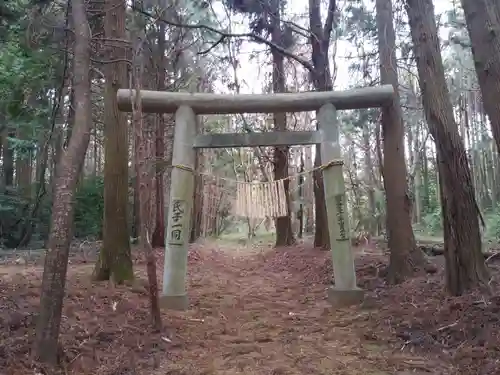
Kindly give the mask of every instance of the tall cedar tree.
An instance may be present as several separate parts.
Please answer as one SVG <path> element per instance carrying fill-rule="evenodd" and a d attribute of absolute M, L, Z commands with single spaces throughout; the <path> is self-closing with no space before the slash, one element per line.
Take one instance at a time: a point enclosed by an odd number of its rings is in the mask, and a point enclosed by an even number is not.
<path fill-rule="evenodd" d="M 126 62 L 128 44 L 125 31 L 126 7 L 125 0 L 106 0 L 105 4 L 104 27 L 106 39 L 114 41 L 108 47 L 107 53 L 111 62 L 104 67 L 106 76 L 104 101 L 105 107 L 105 119 L 104 136 L 105 140 L 104 195 L 103 245 L 94 270 L 94 276 L 96 280 L 106 280 L 111 279 L 118 284 L 134 278 L 129 240 L 128 219 L 128 134 L 126 115 L 118 110 L 116 95 L 118 89 L 125 86 L 127 82 L 127 69 Z"/>
<path fill-rule="evenodd" d="M 329 63 L 329 51 L 331 38 L 335 22 L 336 0 L 329 0 L 325 22 L 322 25 L 321 8 L 321 0 L 309 0 L 309 19 L 311 36 L 310 41 L 312 49 L 312 56 L 311 54 L 312 66 L 311 77 L 315 90 L 320 91 L 329 91 L 333 90 L 333 81 Z M 313 172 L 314 182 L 315 218 L 316 228 L 314 238 L 314 247 L 330 248 L 330 244 L 325 196 L 322 172 L 319 168 Z M 318 168 L 322 163 L 319 147 L 316 147 L 314 164 Z"/>
<path fill-rule="evenodd" d="M 444 233 L 444 247 L 446 266 L 446 283 L 448 291 L 453 295 L 459 295 L 475 287 L 487 285 L 489 277 L 482 252 L 479 218 L 480 214 L 475 197 L 475 190 L 464 144 L 455 121 L 446 82 L 432 0 L 407 0 L 406 5 L 417 66 L 424 109 L 429 130 L 436 143 L 438 166 L 441 185 L 441 199 Z"/>
<path fill-rule="evenodd" d="M 270 34 L 271 40 L 274 45 L 284 48 L 286 48 L 286 42 L 291 40 L 286 38 L 287 33 L 281 21 L 281 16 L 282 0 L 268 0 L 264 1 L 254 0 L 243 1 L 227 0 L 229 5 L 233 10 L 254 16 L 251 24 L 252 30 L 255 34 L 266 33 Z M 288 172 L 289 147 L 276 147 L 274 151 L 274 176 L 276 180 L 285 179 L 285 190 L 288 208 L 290 205 L 289 185 Z M 284 92 L 285 88 L 284 55 L 277 48 L 271 48 L 273 68 L 272 80 L 273 92 Z M 285 246 L 293 244 L 295 240 L 292 228 L 291 216 L 276 218 L 276 246 Z M 274 131 L 286 131 L 286 113 L 274 114 Z"/>
<path fill-rule="evenodd" d="M 152 247 L 164 247 L 164 236 L 165 230 L 164 215 L 165 211 L 164 190 L 164 173 L 162 169 L 157 166 L 155 183 L 156 193 L 155 197 L 156 201 L 156 223 L 152 238 Z M 158 21 L 156 26 L 158 30 L 156 57 L 157 67 L 157 85 L 158 91 L 166 91 L 166 66 L 167 62 L 165 57 L 166 43 L 165 37 L 166 29 L 165 23 Z M 155 152 L 157 161 L 163 161 L 165 157 L 165 141 L 166 123 L 164 114 L 159 114 L 156 125 L 156 143 Z"/>
<path fill-rule="evenodd" d="M 492 131 L 499 153 L 500 151 L 500 44 L 500 2 L 496 0 L 462 0 L 461 2 L 464 10 L 467 26 L 472 46 L 472 52 L 479 83 L 481 90 L 485 111 L 490 119 Z"/>
<path fill-rule="evenodd" d="M 148 162 L 153 152 L 151 150 L 153 143 L 150 138 L 154 135 L 155 139 L 157 135 L 148 128 L 149 122 L 143 120 L 140 91 L 140 81 L 143 76 L 142 68 L 141 64 L 136 64 L 134 71 L 135 88 L 138 93 L 133 110 L 134 133 L 136 145 L 135 156 L 137 175 L 136 177 L 139 194 L 139 205 L 140 227 L 138 232 L 140 240 L 139 246 L 141 247 L 145 255 L 146 260 L 150 305 L 150 309 L 153 328 L 157 331 L 161 330 L 162 324 L 159 302 L 157 277 L 156 270 L 156 260 L 151 240 L 154 224 L 157 218 L 152 216 L 152 200 L 153 178 Z"/>
<path fill-rule="evenodd" d="M 74 32 L 73 66 L 74 120 L 72 131 L 68 146 L 58 163 L 55 184 L 55 197 L 52 209 L 51 228 L 45 260 L 40 301 L 40 312 L 37 320 L 34 352 L 35 358 L 52 366 L 57 366 L 58 340 L 61 320 L 66 277 L 74 214 L 74 195 L 79 177 L 83 167 L 86 151 L 89 143 L 92 123 L 90 72 L 90 49 L 91 35 L 84 2 L 83 0 L 71 0 L 72 9 L 71 13 Z"/>
<path fill-rule="evenodd" d="M 383 144 L 384 148 L 383 176 L 387 207 L 386 214 L 390 260 L 388 272 L 388 282 L 393 283 L 400 283 L 420 269 L 425 265 L 426 261 L 422 251 L 416 245 L 411 220 L 410 200 L 407 193 L 407 173 L 405 159 L 403 116 L 400 102 L 396 54 L 395 55 L 396 45 L 391 0 L 376 0 L 376 15 L 378 34 L 378 46 L 380 58 L 380 71 L 382 83 L 394 85 L 395 93 L 394 100 L 391 106 L 383 107 L 382 114 Z"/>
<path fill-rule="evenodd" d="M 284 186 L 288 208 L 290 208 L 290 200 L 288 172 L 289 150 L 289 146 L 283 146 L 274 148 L 274 176 L 275 180 L 285 179 Z M 270 0 L 269 23 L 272 43 L 283 47 L 284 33 L 281 23 L 280 0 Z M 286 92 L 286 79 L 284 67 L 284 55 L 275 49 L 271 49 L 273 65 L 272 79 L 273 93 Z M 284 217 L 278 217 L 276 220 L 276 246 L 288 246 L 294 244 L 295 240 L 291 220 L 291 214 Z M 287 131 L 287 124 L 286 113 L 276 113 L 274 116 L 274 131 Z"/>

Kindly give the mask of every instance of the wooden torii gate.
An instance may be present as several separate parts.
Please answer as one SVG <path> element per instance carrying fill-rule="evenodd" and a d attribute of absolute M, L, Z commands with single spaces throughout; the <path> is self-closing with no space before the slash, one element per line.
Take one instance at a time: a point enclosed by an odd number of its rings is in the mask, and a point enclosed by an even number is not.
<path fill-rule="evenodd" d="M 336 110 L 378 107 L 393 104 L 394 90 L 391 84 L 337 92 L 332 91 L 322 92 L 223 95 L 203 93 L 178 93 L 141 90 L 142 112 L 147 113 L 175 113 L 175 124 L 170 197 L 165 243 L 165 252 L 162 294 L 160 298 L 161 306 L 168 309 L 183 310 L 189 308 L 186 288 L 188 244 L 190 232 L 194 189 L 195 148 L 215 148 L 304 145 L 320 144 L 321 159 L 325 163 L 335 160 L 342 160 Z M 344 179 L 341 162 L 323 169 L 324 186 L 335 283 L 328 289 L 328 299 L 332 305 L 343 306 L 361 303 L 364 297 L 363 291 L 357 287 L 353 256 L 351 249 Z M 206 114 L 270 113 L 318 111 L 318 131 L 297 131 L 239 134 L 196 134 L 196 116 Z M 131 112 L 136 90 L 119 89 L 117 95 L 119 110 Z"/>

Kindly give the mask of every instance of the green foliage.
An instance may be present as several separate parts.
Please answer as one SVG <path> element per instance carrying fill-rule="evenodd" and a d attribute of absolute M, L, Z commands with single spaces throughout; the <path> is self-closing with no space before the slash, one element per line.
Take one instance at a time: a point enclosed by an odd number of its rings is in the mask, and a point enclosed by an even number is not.
<path fill-rule="evenodd" d="M 90 177 L 83 180 L 80 185 L 75 196 L 75 216 L 74 233 L 75 237 L 93 237 L 100 238 L 102 234 L 102 226 L 104 207 L 104 178 L 99 176 L 97 177 Z"/>
<path fill-rule="evenodd" d="M 15 27 L 19 20 L 22 16 L 22 9 L 23 1 L 15 0 L 0 0 L 0 40 L 2 40 L 3 34 L 9 30 L 10 28 Z"/>
<path fill-rule="evenodd" d="M 431 212 L 430 212 L 423 216 L 421 225 L 423 230 L 427 234 L 432 235 L 436 235 L 441 234 L 443 230 L 442 221 L 442 216 L 440 210 L 436 210 Z"/>
<path fill-rule="evenodd" d="M 355 0 L 348 3 L 344 11 L 345 16 L 341 26 L 341 34 L 345 39 L 354 44 L 356 44 L 356 39 L 359 38 L 360 30 L 365 38 L 375 39 L 377 30 L 375 17 L 373 12 L 368 9 L 367 8 L 363 1 Z"/>
<path fill-rule="evenodd" d="M 42 34 L 37 40 L 37 44 L 33 45 L 27 27 L 30 21 L 25 12 L 29 6 L 28 2 L 23 0 L 17 0 L 8 3 L 11 11 L 18 14 L 19 18 L 8 23 L 8 28 L 0 31 L 0 113 L 2 113 L 2 121 L 0 128 L 7 126 L 13 134 L 20 130 L 26 143 L 22 144 L 10 138 L 9 142 L 16 152 L 26 154 L 27 149 L 32 149 L 33 145 L 41 131 L 47 130 L 53 117 L 54 97 L 54 87 L 58 86 L 57 80 L 63 71 L 61 64 L 63 63 L 62 52 L 56 51 L 52 48 L 47 48 L 48 40 Z"/>
<path fill-rule="evenodd" d="M 10 189 L 3 194 L 0 194 L 0 247 L 11 247 L 15 245 L 19 236 L 19 224 L 23 218 L 23 213 L 26 202 L 13 190 Z"/>
<path fill-rule="evenodd" d="M 11 137 L 7 137 L 8 141 L 8 147 L 12 149 L 15 153 L 16 157 L 23 159 L 28 159 L 33 151 L 37 148 L 34 140 L 24 140 Z"/>
<path fill-rule="evenodd" d="M 442 236 L 443 231 L 442 224 L 441 208 L 436 208 L 435 210 L 428 213 L 422 217 L 422 222 L 415 228 L 420 234 L 434 236 Z M 498 206 L 484 216 L 485 224 L 485 230 L 483 234 L 483 239 L 487 241 L 490 240 L 497 242 L 500 238 L 500 206 Z"/>
<path fill-rule="evenodd" d="M 13 151 L 15 161 L 37 157 L 37 153 L 40 149 L 40 139 L 45 139 L 52 126 L 54 117 L 57 113 L 56 102 L 57 93 L 61 88 L 61 81 L 67 72 L 63 67 L 65 61 L 63 48 L 54 48 L 53 41 L 54 31 L 51 24 L 49 31 L 32 19 L 34 4 L 28 0 L 13 0 L 0 3 L 0 131 L 8 131 L 7 147 Z M 31 187 L 32 195 L 26 195 L 26 185 L 21 191 L 19 186 L 1 186 L 0 197 L 0 242 L 8 247 L 17 247 L 23 238 L 31 239 L 31 228 L 35 230 L 34 237 L 47 238 L 52 202 L 51 196 L 37 189 L 42 186 L 35 182 Z M 49 13 L 54 21 L 57 14 Z M 31 217 L 34 211 L 36 217 Z"/>
<path fill-rule="evenodd" d="M 485 237 L 489 239 L 496 239 L 496 240 L 500 239 L 500 206 L 497 206 L 489 213 L 484 217 L 486 225 Z"/>
<path fill-rule="evenodd" d="M 87 237 L 100 238 L 102 233 L 102 224 L 104 205 L 104 185 L 103 176 L 85 178 L 80 184 L 75 196 L 75 207 L 74 236 L 77 238 L 83 238 Z M 0 246 L 11 247 L 16 247 L 19 240 L 22 235 L 22 229 L 27 218 L 27 213 L 31 203 L 22 199 L 16 189 L 9 189 L 8 194 L 0 194 Z M 37 233 L 36 237 L 43 240 L 48 238 L 52 204 L 51 194 L 47 194 L 42 198 L 37 216 L 33 222 Z"/>

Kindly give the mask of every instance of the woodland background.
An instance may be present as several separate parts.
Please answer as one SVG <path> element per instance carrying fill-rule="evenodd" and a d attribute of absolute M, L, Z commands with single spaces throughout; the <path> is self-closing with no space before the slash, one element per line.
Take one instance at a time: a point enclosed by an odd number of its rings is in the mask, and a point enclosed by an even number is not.
<path fill-rule="evenodd" d="M 55 166 L 62 150 L 67 147 L 72 125 L 71 38 L 64 2 L 54 2 L 42 11 L 33 8 L 27 16 L 24 12 L 28 4 L 21 1 L 9 1 L 4 5 L 6 16 L 1 31 L 3 43 L 0 58 L 1 131 L 0 228 L 1 246 L 5 248 L 38 247 L 48 238 Z M 247 60 L 259 68 L 263 92 L 272 92 L 272 76 L 265 52 L 238 38 L 228 38 L 214 47 L 220 36 L 204 27 L 179 27 L 157 20 L 162 14 L 182 25 L 205 25 L 216 28 L 221 24 L 242 29 L 240 16 L 222 12 L 202 3 L 180 1 L 161 9 L 162 4 L 139 4 L 141 11 L 127 10 L 127 33 L 143 31 L 144 89 L 211 92 L 223 86 L 226 92 L 248 92 L 248 85 L 239 67 L 239 60 Z M 450 1 L 438 18 L 442 39 L 442 50 L 450 96 L 473 173 L 478 203 L 485 219 L 484 238 L 494 240 L 500 235 L 500 215 L 498 206 L 500 169 L 494 143 L 483 108 L 462 9 Z M 75 199 L 75 238 L 102 238 L 103 219 L 116 223 L 112 216 L 104 216 L 104 180 L 106 173 L 117 174 L 116 167 L 104 168 L 105 145 L 124 132 L 128 132 L 129 148 L 121 148 L 109 153 L 110 165 L 127 163 L 128 183 L 113 188 L 128 196 L 127 236 L 136 237 L 138 196 L 135 192 L 134 153 L 132 127 L 126 123 L 107 125 L 105 109 L 105 77 L 120 61 L 108 61 L 105 55 L 119 43 L 104 37 L 99 15 L 104 2 L 95 1 L 89 11 L 92 33 L 92 132 Z M 397 55 L 404 120 L 408 181 L 414 205 L 412 220 L 416 232 L 439 237 L 442 231 L 435 149 L 425 123 L 409 33 L 403 9 L 396 2 L 394 23 L 397 35 Z M 379 164 L 380 149 L 379 110 L 340 111 L 352 227 L 356 231 L 366 231 L 376 235 L 384 233 L 385 199 Z M 331 41 L 334 58 L 332 66 L 334 78 L 338 64 L 350 74 L 341 81 L 351 87 L 377 84 L 379 80 L 375 21 L 372 3 L 354 1 L 339 5 L 338 17 Z M 263 177 L 256 166 L 272 162 L 271 150 L 234 150 L 202 152 L 199 165 L 210 165 L 212 175 L 241 180 Z M 204 131 L 269 131 L 272 127 L 272 117 L 263 115 L 243 115 L 230 118 L 206 116 L 201 125 Z M 149 116 L 144 119 L 154 131 L 150 157 L 170 162 L 172 149 L 172 118 Z M 309 47 L 300 27 L 308 21 L 305 13 L 291 13 L 285 4 L 280 17 L 291 26 L 284 31 L 293 35 L 293 47 L 287 50 L 301 59 Z M 294 59 L 286 59 L 284 66 L 284 83 L 288 92 L 313 89 L 308 70 Z M 308 175 L 294 190 L 303 196 L 295 198 L 297 208 L 304 210 L 303 230 L 308 234 L 314 231 L 312 176 Z M 294 147 L 289 162 L 290 175 L 312 167 L 312 151 Z M 315 126 L 310 113 L 287 115 L 287 129 L 310 129 Z M 220 229 L 207 228 L 218 235 L 237 230 L 230 222 L 230 209 L 218 209 Z M 162 245 L 163 209 L 156 216 L 155 245 Z M 164 182 L 158 182 L 156 193 L 165 189 L 168 197 L 169 168 L 158 168 L 165 172 Z M 201 234 L 201 220 L 194 227 L 193 239 Z M 164 206 L 163 194 L 156 194 L 156 207 Z M 204 183 L 199 183 L 197 195 L 202 200 Z M 158 40 L 159 29 L 165 30 L 165 40 Z M 344 55 L 338 55 L 337 44 L 341 44 Z M 163 48 L 166 58 L 158 55 Z M 265 173 L 272 171 L 272 167 L 265 167 Z"/>
<path fill-rule="evenodd" d="M 485 248 L 497 246 L 500 233 L 500 105 L 500 6 L 493 0 L 432 1 L 426 0 L 328 1 L 310 0 L 304 5 L 281 0 L 171 1 L 76 0 L 0 1 L 0 246 L 3 253 L 33 248 L 45 256 L 36 326 L 29 328 L 36 360 L 54 365 L 58 364 L 58 351 L 71 243 L 76 240 L 91 241 L 98 248 L 92 274 L 92 282 L 107 281 L 119 285 L 134 280 L 132 243 L 138 240 L 146 259 L 148 303 L 155 333 L 162 329 L 154 248 L 164 247 L 165 212 L 168 208 L 174 125 L 172 116 L 144 115 L 137 100 L 132 115 L 117 111 L 116 92 L 120 87 L 166 91 L 245 93 L 252 90 L 264 93 L 329 90 L 391 83 L 398 91 L 393 104 L 378 110 L 342 111 L 339 115 L 353 241 L 387 238 L 389 261 L 385 274 L 376 266 L 376 279 L 383 275 L 387 285 L 424 281 L 440 285 L 442 275 L 416 243 L 415 238 L 443 237 L 446 293 L 457 297 L 479 289 L 491 292 L 497 287 Z M 309 146 L 198 151 L 191 242 L 208 237 L 246 242 L 271 235 L 278 250 L 272 254 L 278 258 L 300 239 L 312 240 L 314 248 L 330 248 L 322 178 L 320 154 Z M 287 179 L 289 216 L 252 220 L 233 216 L 234 181 L 265 181 Z M 308 130 L 316 128 L 315 113 L 283 114 L 266 115 L 206 116 L 199 121 L 198 132 L 242 132 Z M 324 293 L 323 285 L 331 280 L 331 270 L 322 267 L 320 287 L 313 292 Z M 197 268 L 199 276 L 218 283 L 209 266 Z M 228 280 L 234 279 L 233 264 L 225 264 Z M 16 291 L 15 285 L 2 280 L 5 291 Z M 446 298 L 433 291 L 435 307 Z M 322 258 L 311 246 L 308 260 Z M 472 325 L 487 315 L 483 313 L 473 314 Z M 8 314 L 18 310 L 15 297 L 10 305 Z M 423 295 L 424 288 L 413 288 L 411 295 Z M 253 273 L 253 282 L 270 277 Z M 210 254 L 215 264 L 226 257 Z M 274 300 L 273 288 L 269 288 L 267 302 Z M 309 280 L 297 270 L 293 277 Z M 261 315 L 269 309 L 258 305 Z"/>

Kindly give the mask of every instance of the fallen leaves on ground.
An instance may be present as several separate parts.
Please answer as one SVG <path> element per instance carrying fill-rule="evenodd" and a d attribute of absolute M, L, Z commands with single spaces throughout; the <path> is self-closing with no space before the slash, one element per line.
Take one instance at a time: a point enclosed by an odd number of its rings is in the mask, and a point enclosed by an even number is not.
<path fill-rule="evenodd" d="M 92 260 L 75 255 L 70 266 L 61 332 L 62 362 L 68 374 L 109 375 L 151 373 L 177 375 L 242 374 L 374 374 L 492 374 L 500 357 L 500 297 L 472 294 L 458 298 L 447 297 L 443 289 L 442 273 L 414 279 L 396 287 L 387 287 L 378 274 L 387 261 L 381 253 L 359 256 L 356 264 L 360 286 L 367 290 L 366 304 L 341 310 L 333 310 L 326 301 L 326 289 L 333 276 L 329 252 L 302 245 L 290 248 L 253 250 L 250 255 L 243 256 L 245 249 L 233 250 L 206 243 L 193 246 L 189 254 L 189 287 L 190 309 L 185 312 L 163 312 L 164 330 L 158 334 L 151 331 L 145 283 L 145 262 L 140 253 L 135 252 L 135 264 L 138 280 L 134 285 L 110 287 L 107 283 L 91 283 Z M 34 374 L 30 354 L 38 308 L 41 272 L 40 266 L 3 264 L 0 268 L 0 367 L 5 374 Z M 157 250 L 159 276 L 163 268 L 162 250 Z"/>

